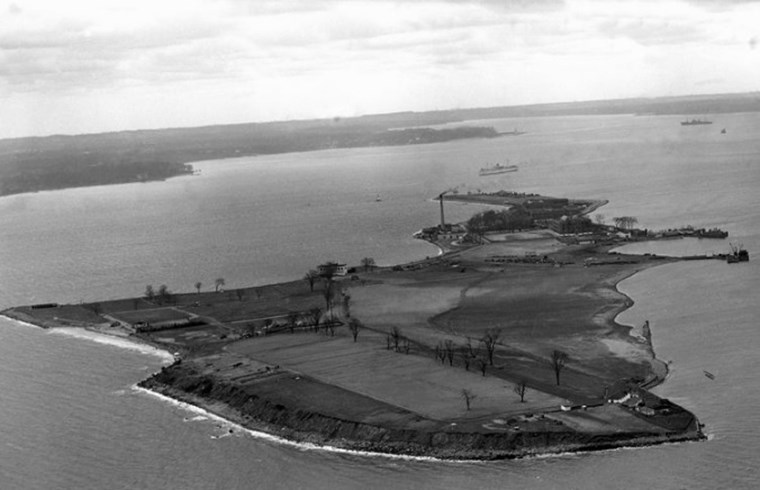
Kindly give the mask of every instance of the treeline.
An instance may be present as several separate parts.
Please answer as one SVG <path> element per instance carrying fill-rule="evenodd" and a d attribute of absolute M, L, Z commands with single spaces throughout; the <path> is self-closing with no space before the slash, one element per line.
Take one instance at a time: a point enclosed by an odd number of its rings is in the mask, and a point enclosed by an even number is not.
<path fill-rule="evenodd" d="M 465 127 L 446 129 L 416 128 L 392 129 L 404 124 L 412 125 L 425 119 L 409 114 L 396 117 L 360 118 L 345 120 L 298 121 L 286 123 L 251 124 L 97 134 L 89 135 L 0 140 L 0 195 L 61 188 L 165 179 L 194 171 L 187 162 L 245 156 L 338 148 L 423 144 L 478 137 L 497 137 L 498 133 L 491 127 Z M 435 117 L 431 122 L 441 122 Z"/>
<path fill-rule="evenodd" d="M 0 169 L 0 195 L 4 195 L 54 189 L 157 180 L 162 180 L 179 175 L 193 173 L 192 165 L 174 162 L 155 162 L 137 161 L 126 163 L 115 163 L 93 162 L 88 158 L 74 158 L 69 155 L 62 155 L 54 164 L 46 165 L 36 162 L 21 169 Z"/>
<path fill-rule="evenodd" d="M 498 211 L 494 210 L 487 210 L 474 215 L 467 221 L 467 228 L 470 232 L 481 234 L 490 231 L 514 231 L 528 229 L 534 227 L 534 220 L 530 213 L 519 207 L 512 208 Z"/>

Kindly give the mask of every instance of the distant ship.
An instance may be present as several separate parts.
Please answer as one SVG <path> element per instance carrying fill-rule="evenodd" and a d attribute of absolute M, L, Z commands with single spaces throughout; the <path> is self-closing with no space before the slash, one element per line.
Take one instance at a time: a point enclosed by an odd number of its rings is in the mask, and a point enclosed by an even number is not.
<path fill-rule="evenodd" d="M 694 230 L 694 235 L 699 238 L 720 238 L 720 239 L 728 237 L 728 232 L 721 230 L 717 228 L 707 229 L 702 228 L 700 229 Z"/>
<path fill-rule="evenodd" d="M 481 168 L 479 172 L 479 176 L 485 176 L 499 174 L 503 173 L 514 172 L 518 170 L 518 165 L 501 165 L 497 163 L 497 164 L 491 167 Z"/>
<path fill-rule="evenodd" d="M 690 119 L 692 120 L 683 121 L 680 123 L 682 126 L 701 125 L 707 125 L 712 124 L 712 121 L 710 121 L 699 119 Z"/>
<path fill-rule="evenodd" d="M 728 264 L 734 263 L 743 262 L 749 262 L 749 255 L 747 251 L 743 247 L 741 244 L 729 244 L 731 249 L 731 253 L 726 256 Z"/>

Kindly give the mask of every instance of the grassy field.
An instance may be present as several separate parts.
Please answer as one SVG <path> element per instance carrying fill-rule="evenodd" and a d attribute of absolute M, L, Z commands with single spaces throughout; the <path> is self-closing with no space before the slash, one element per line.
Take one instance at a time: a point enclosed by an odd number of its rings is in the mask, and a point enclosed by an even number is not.
<path fill-rule="evenodd" d="M 529 411 L 556 409 L 568 400 L 528 389 L 525 403 L 521 403 L 518 395 L 513 392 L 513 384 L 493 376 L 484 377 L 473 369 L 469 371 L 441 364 L 429 357 L 402 353 L 387 350 L 384 336 L 370 332 L 361 332 L 357 342 L 345 335 L 330 337 L 307 333 L 256 338 L 237 343 L 227 348 L 231 352 L 257 359 L 308 375 L 323 382 L 396 406 L 433 420 L 487 419 L 495 414 L 502 416 Z M 462 394 L 463 389 L 468 389 L 477 397 L 472 402 L 471 410 L 467 410 Z"/>
<path fill-rule="evenodd" d="M 157 323 L 177 321 L 177 322 L 189 319 L 189 314 L 171 307 L 159 308 L 115 312 L 111 314 L 114 318 L 132 324 L 139 322 L 152 323 Z"/>

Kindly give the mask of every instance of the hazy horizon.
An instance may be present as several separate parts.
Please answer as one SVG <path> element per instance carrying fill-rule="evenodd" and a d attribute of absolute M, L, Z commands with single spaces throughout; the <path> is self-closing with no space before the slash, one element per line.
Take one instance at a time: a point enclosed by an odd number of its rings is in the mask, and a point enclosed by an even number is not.
<path fill-rule="evenodd" d="M 646 97 L 628 97 L 613 99 L 601 99 L 545 102 L 534 104 L 523 104 L 496 106 L 462 107 L 455 107 L 425 110 L 403 110 L 387 112 L 360 114 L 346 117 L 339 116 L 251 121 L 221 122 L 210 124 L 197 124 L 182 126 L 150 127 L 139 127 L 80 133 L 55 133 L 9 137 L 0 137 L 0 141 L 14 139 L 55 137 L 60 136 L 86 136 L 124 132 L 130 132 L 193 129 L 206 127 L 229 126 L 252 124 L 273 124 L 295 122 L 322 121 L 337 118 L 344 119 L 383 116 L 391 116 L 395 114 L 415 113 L 420 114 L 439 112 L 471 111 L 506 108 L 505 109 L 528 107 L 538 107 L 569 104 L 601 104 L 609 102 L 615 102 L 641 99 L 642 100 L 708 98 L 713 97 L 717 98 L 735 96 L 749 95 L 760 91 L 738 92 L 707 94 L 665 95 Z M 533 117 L 529 116 L 513 116 L 516 117 Z"/>
<path fill-rule="evenodd" d="M 74 0 L 64 3 L 47 0 L 4 0 L 0 5 L 0 97 L 5 114 L 0 125 L 0 139 L 59 134 L 85 134 L 127 130 L 190 127 L 473 108 L 518 106 L 551 103 L 752 92 L 760 89 L 760 56 L 757 46 L 760 3 L 752 1 L 683 0 L 679 1 L 485 0 L 419 0 L 401 3 L 388 0 L 187 1 L 109 0 Z"/>

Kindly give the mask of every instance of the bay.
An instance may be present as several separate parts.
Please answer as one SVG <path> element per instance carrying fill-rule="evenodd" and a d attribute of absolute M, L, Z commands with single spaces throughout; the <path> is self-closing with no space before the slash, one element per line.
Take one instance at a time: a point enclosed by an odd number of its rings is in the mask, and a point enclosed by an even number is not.
<path fill-rule="evenodd" d="M 192 291 L 196 280 L 211 288 L 216 277 L 224 277 L 229 288 L 297 278 L 325 259 L 355 264 L 368 255 L 384 266 L 439 253 L 433 246 L 410 238 L 415 230 L 439 222 L 438 204 L 430 199 L 445 190 L 511 190 L 611 201 L 598 213 L 637 216 L 640 226 L 656 229 L 692 225 L 728 229 L 729 240 L 678 240 L 631 246 L 630 251 L 659 253 L 728 252 L 728 241 L 742 243 L 754 259 L 760 247 L 758 114 L 717 115 L 713 127 L 681 127 L 677 116 L 600 116 L 531 118 L 468 122 L 524 131 L 526 135 L 429 145 L 321 151 L 195 163 L 201 174 L 161 182 L 62 190 L 0 198 L 0 307 L 44 301 L 75 302 L 138 295 L 149 284 L 166 284 L 174 291 Z M 256 436 L 132 388 L 168 360 L 158 352 L 102 343 L 70 333 L 47 332 L 0 318 L 0 482 L 4 488 L 538 488 L 755 488 L 760 484 L 758 434 L 758 347 L 757 260 L 729 266 L 719 261 L 691 262 L 652 268 L 625 281 L 618 287 L 637 302 L 618 319 L 633 326 L 649 319 L 658 356 L 672 362 L 671 376 L 656 391 L 693 411 L 706 424 L 707 442 L 490 463 L 455 463 L 402 460 L 300 448 Z M 478 168 L 509 159 L 520 171 L 488 179 L 478 177 Z M 446 220 L 463 220 L 477 207 L 446 203 Z M 715 381 L 704 377 L 703 370 L 716 374 Z"/>

